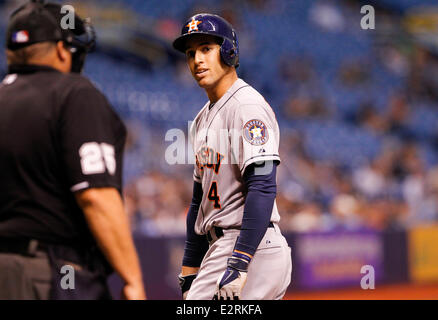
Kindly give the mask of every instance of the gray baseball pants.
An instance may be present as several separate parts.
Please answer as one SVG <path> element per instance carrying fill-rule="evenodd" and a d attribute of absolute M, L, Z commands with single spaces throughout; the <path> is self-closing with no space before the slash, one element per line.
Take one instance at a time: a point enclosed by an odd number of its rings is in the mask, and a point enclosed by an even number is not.
<path fill-rule="evenodd" d="M 268 228 L 249 266 L 247 281 L 242 291 L 241 296 L 241 300 L 278 300 L 282 299 L 291 281 L 292 266 L 291 249 L 288 244 L 277 225 L 275 223 L 274 228 Z M 228 259 L 232 254 L 237 237 L 239 236 L 240 230 L 232 229 L 223 230 L 224 236 L 212 242 L 203 260 L 196 278 L 193 282 L 187 296 L 187 300 L 212 300 L 214 295 L 217 281 L 220 275 L 225 271 Z"/>
<path fill-rule="evenodd" d="M 9 253 L 0 253 L 0 300 L 45 300 L 49 299 L 51 284 L 51 271 L 48 258 L 46 253 L 38 251 L 34 257 L 27 256 Z"/>

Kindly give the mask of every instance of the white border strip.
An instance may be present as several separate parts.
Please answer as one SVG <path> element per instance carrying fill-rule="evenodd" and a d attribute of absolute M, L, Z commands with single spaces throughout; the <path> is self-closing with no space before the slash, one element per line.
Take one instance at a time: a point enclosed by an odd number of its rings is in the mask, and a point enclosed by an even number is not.
<path fill-rule="evenodd" d="M 78 190 L 84 189 L 89 187 L 89 182 L 85 181 L 80 183 L 79 183 L 71 187 L 70 190 L 73 192 L 80 191 Z"/>

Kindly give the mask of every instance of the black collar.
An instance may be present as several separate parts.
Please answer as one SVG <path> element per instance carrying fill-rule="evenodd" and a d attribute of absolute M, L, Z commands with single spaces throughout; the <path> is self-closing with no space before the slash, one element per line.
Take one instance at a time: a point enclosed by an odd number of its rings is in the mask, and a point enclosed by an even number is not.
<path fill-rule="evenodd" d="M 49 66 L 41 65 L 20 65 L 16 64 L 14 65 L 10 65 L 8 70 L 8 74 L 26 74 L 39 72 L 43 71 L 50 72 L 61 72 Z"/>

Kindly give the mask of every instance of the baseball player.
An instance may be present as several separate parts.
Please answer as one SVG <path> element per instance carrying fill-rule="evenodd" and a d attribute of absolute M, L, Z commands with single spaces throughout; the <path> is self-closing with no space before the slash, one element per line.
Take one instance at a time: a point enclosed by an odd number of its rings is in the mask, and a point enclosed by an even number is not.
<path fill-rule="evenodd" d="M 238 77 L 236 71 L 239 61 L 239 51 L 237 37 L 233 27 L 220 16 L 209 14 L 196 14 L 184 24 L 181 35 L 173 43 L 174 48 L 186 54 L 187 62 L 192 75 L 200 87 L 204 89 L 209 100 L 195 118 L 190 131 L 195 158 L 193 197 L 187 217 L 187 234 L 182 269 L 179 279 L 184 299 L 220 300 L 243 299 L 282 299 L 290 282 L 292 266 L 290 249 L 278 226 L 280 217 L 275 203 L 276 191 L 276 168 L 280 161 L 278 149 L 279 143 L 279 129 L 273 110 L 257 91 Z"/>

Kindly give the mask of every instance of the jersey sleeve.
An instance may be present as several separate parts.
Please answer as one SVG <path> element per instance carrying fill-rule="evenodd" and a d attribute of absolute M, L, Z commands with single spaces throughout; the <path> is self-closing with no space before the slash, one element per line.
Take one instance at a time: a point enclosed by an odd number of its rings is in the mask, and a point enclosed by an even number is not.
<path fill-rule="evenodd" d="M 256 105 L 242 105 L 238 107 L 235 114 L 231 140 L 233 156 L 238 163 L 241 174 L 243 174 L 245 170 L 250 164 L 263 161 L 276 161 L 280 162 L 279 149 L 279 128 L 274 113 L 269 107 L 255 104 Z"/>
<path fill-rule="evenodd" d="M 60 140 L 62 156 L 69 185 L 72 192 L 95 187 L 116 187 L 121 193 L 122 185 L 122 168 L 123 152 L 126 136 L 126 129 L 121 121 L 112 109 L 104 96 L 90 84 L 74 89 L 67 97 L 61 111 L 60 124 Z"/>

